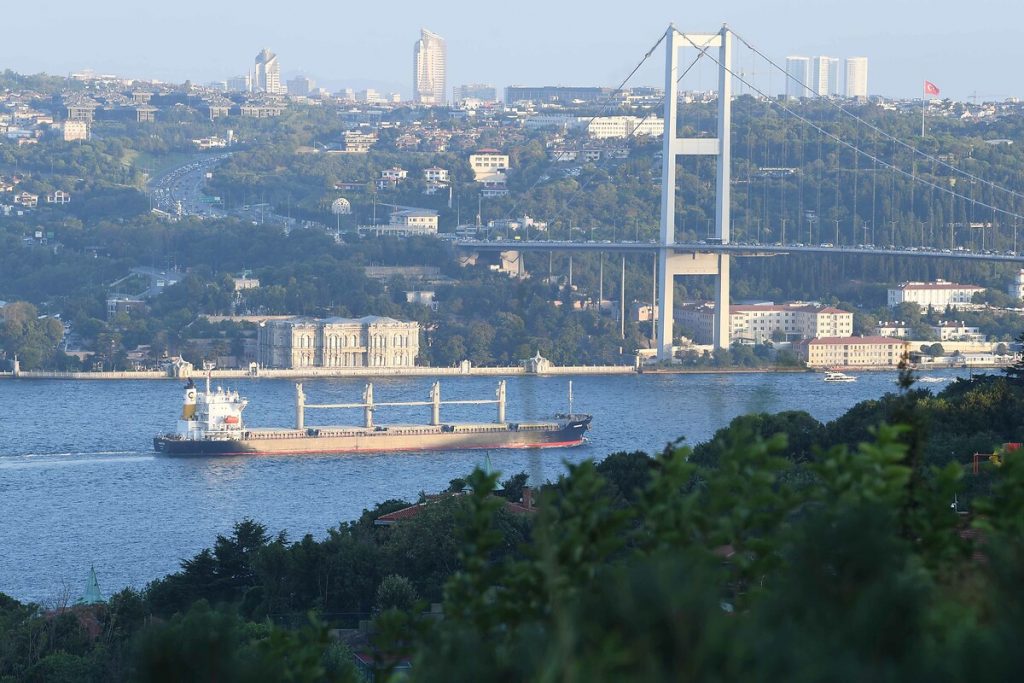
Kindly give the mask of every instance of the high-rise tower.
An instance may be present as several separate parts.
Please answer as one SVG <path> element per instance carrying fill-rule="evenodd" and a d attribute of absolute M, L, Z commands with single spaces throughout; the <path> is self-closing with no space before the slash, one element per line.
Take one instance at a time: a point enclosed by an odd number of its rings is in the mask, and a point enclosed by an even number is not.
<path fill-rule="evenodd" d="M 441 105 L 445 104 L 446 86 L 446 41 L 438 35 L 426 29 L 421 29 L 421 36 L 414 46 L 414 102 L 428 105 Z"/>
<path fill-rule="evenodd" d="M 815 95 L 826 97 L 839 95 L 838 59 L 826 56 L 817 56 L 812 59 L 812 81 L 810 85 Z"/>
<path fill-rule="evenodd" d="M 868 59 L 865 57 L 850 57 L 846 59 L 845 70 L 845 96 L 853 98 L 866 98 L 868 94 L 867 80 L 868 68 Z"/>
<path fill-rule="evenodd" d="M 253 84 L 253 89 L 258 92 L 263 92 L 271 94 L 280 94 L 284 92 L 280 77 L 280 66 L 276 55 L 264 47 L 255 58 L 255 76 Z"/>
<path fill-rule="evenodd" d="M 785 92 L 788 99 L 794 99 L 811 96 L 815 94 L 809 89 L 811 85 L 811 60 L 804 56 L 788 56 L 786 60 L 786 70 L 787 76 Z"/>

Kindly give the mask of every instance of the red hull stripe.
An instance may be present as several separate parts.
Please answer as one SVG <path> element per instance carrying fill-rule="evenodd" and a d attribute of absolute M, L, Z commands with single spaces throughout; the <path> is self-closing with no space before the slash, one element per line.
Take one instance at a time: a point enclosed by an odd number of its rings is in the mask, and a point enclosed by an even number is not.
<path fill-rule="evenodd" d="M 485 445 L 457 448 L 433 447 L 426 447 L 413 449 L 405 448 L 380 448 L 325 450 L 240 451 L 208 452 L 166 450 L 161 452 L 171 455 L 237 456 L 244 455 L 265 455 L 269 456 L 282 455 L 306 455 L 319 454 L 324 455 L 354 453 L 407 452 L 414 453 L 418 451 L 469 450 L 501 449 L 520 450 L 579 446 L 584 442 L 580 440 L 541 443 L 525 445 L 502 444 L 498 445 Z"/>

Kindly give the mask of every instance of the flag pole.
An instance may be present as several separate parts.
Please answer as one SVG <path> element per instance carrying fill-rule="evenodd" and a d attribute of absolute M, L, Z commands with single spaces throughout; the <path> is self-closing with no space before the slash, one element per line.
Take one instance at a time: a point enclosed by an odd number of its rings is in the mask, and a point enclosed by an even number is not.
<path fill-rule="evenodd" d="M 921 121 L 921 134 L 922 140 L 925 136 L 925 113 L 927 105 L 927 85 L 923 83 L 922 90 L 922 98 Z"/>

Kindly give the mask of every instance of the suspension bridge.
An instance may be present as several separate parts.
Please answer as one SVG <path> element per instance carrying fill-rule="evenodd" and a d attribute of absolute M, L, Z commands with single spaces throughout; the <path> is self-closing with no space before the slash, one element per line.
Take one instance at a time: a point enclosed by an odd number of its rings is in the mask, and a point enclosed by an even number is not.
<path fill-rule="evenodd" d="M 715 277 L 714 347 L 728 348 L 729 339 L 730 270 L 732 258 L 797 254 L 848 254 L 948 259 L 1024 264 L 1017 242 L 1017 230 L 1024 208 L 1024 195 L 955 164 L 950 156 L 930 149 L 936 144 L 923 138 L 909 143 L 831 97 L 822 100 L 831 117 L 866 131 L 867 139 L 829 128 L 823 114 L 818 121 L 797 109 L 789 99 L 775 96 L 745 70 L 734 69 L 734 48 L 739 43 L 751 57 L 767 64 L 770 72 L 797 83 L 801 92 L 814 92 L 727 25 L 713 33 L 684 33 L 671 24 L 616 91 L 620 93 L 629 80 L 663 43 L 665 49 L 660 217 L 658 239 L 649 241 L 521 239 L 460 239 L 454 245 L 464 253 L 500 252 L 517 255 L 531 251 L 576 252 L 651 254 L 654 258 L 657 343 L 659 360 L 672 358 L 674 279 L 692 274 Z M 811 132 L 816 139 L 819 166 L 824 166 L 822 145 L 830 145 L 835 206 L 826 220 L 821 186 L 805 188 L 801 177 L 796 206 L 785 207 L 785 184 L 780 181 L 775 211 L 769 212 L 769 179 L 778 174 L 764 173 L 762 215 L 751 212 L 754 138 L 748 125 L 746 178 L 732 179 L 733 88 L 736 84 L 770 108 L 778 111 Z M 715 169 L 713 212 L 705 239 L 678 239 L 677 164 L 688 158 L 713 158 Z M 715 130 L 686 122 L 690 137 L 680 137 L 679 83 L 702 60 L 711 60 L 717 73 Z M 888 174 L 893 195 L 898 179 L 910 188 L 909 213 L 899 213 L 890 200 L 887 217 L 879 199 L 879 175 Z M 747 186 L 741 227 L 733 220 L 732 188 L 740 182 Z M 853 207 L 840 207 L 840 191 L 853 173 Z M 807 221 L 806 243 L 792 229 L 787 241 L 786 224 L 799 226 L 802 219 Z M 823 231 L 814 227 L 834 222 L 835 236 L 832 242 L 820 241 Z M 679 56 L 684 48 L 698 53 L 686 69 L 680 69 Z M 870 193 L 860 187 L 861 171 L 870 175 Z M 747 238 L 733 242 L 732 231 L 739 226 Z M 888 232 L 889 244 L 875 245 L 875 238 Z M 928 102 L 921 100 L 922 118 Z M 841 158 L 854 166 L 841 167 Z M 792 169 L 764 168 L 787 173 Z M 589 228 L 575 228 L 586 235 Z"/>

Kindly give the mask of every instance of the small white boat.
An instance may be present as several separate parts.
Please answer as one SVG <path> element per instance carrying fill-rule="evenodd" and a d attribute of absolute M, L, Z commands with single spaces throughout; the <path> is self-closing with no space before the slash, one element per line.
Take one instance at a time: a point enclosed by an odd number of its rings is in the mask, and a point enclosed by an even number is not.
<path fill-rule="evenodd" d="M 938 383 L 946 381 L 947 377 L 929 376 L 923 376 L 925 377 L 920 377 L 919 381 L 925 383 Z"/>
<path fill-rule="evenodd" d="M 836 371 L 829 371 L 825 373 L 824 380 L 826 382 L 853 382 L 858 379 L 854 376 L 848 375 L 844 373 Z"/>

